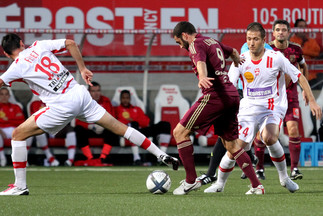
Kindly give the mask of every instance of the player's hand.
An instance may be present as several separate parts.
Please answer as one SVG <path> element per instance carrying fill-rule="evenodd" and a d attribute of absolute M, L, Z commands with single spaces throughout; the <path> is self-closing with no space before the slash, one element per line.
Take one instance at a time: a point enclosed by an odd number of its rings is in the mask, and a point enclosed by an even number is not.
<path fill-rule="evenodd" d="M 317 101 L 310 101 L 309 104 L 310 108 L 312 112 L 313 116 L 315 116 L 317 120 L 321 120 L 322 118 L 322 110 L 320 106 L 315 102 Z"/>
<path fill-rule="evenodd" d="M 93 77 L 93 73 L 89 70 L 86 68 L 85 68 L 81 71 L 80 72 L 81 74 L 83 79 L 87 85 L 92 86 L 93 86 L 91 82 Z"/>
<path fill-rule="evenodd" d="M 245 61 L 245 57 L 243 57 L 239 56 L 239 58 L 234 58 L 233 60 L 235 67 L 239 67 L 238 66 L 243 64 Z"/>
<path fill-rule="evenodd" d="M 210 81 L 215 79 L 214 78 L 206 77 L 199 77 L 199 80 L 198 87 L 202 89 L 203 88 L 209 88 L 213 86 L 213 83 Z"/>

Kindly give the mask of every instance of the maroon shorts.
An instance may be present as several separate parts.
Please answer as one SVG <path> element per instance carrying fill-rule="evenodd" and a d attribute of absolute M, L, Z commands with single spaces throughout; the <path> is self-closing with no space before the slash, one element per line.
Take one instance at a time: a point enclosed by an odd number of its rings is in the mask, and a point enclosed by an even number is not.
<path fill-rule="evenodd" d="M 199 133 L 204 135 L 213 124 L 214 126 L 214 132 L 226 140 L 230 141 L 234 140 L 238 138 L 238 123 L 237 116 L 239 109 L 239 96 L 218 95 L 217 93 L 213 92 L 204 95 L 200 97 L 198 101 L 189 109 L 179 123 L 189 130 L 196 131 Z"/>
<path fill-rule="evenodd" d="M 284 120 L 285 123 L 289 121 L 295 121 L 299 122 L 300 116 L 300 110 L 298 101 L 294 102 L 290 102 L 288 103 L 288 107 Z"/>

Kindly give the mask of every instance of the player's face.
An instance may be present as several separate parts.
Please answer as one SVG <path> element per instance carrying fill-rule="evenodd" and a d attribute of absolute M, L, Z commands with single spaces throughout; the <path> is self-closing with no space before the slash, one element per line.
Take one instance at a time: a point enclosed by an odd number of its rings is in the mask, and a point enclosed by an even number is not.
<path fill-rule="evenodd" d="M 120 102 L 122 106 L 127 107 L 130 105 L 130 95 L 127 93 L 123 93 L 120 97 Z"/>
<path fill-rule="evenodd" d="M 281 43 L 288 40 L 289 34 L 290 33 L 286 25 L 284 24 L 276 24 L 274 28 L 273 35 L 277 41 L 281 42 Z"/>
<path fill-rule="evenodd" d="M 185 40 L 181 38 L 179 38 L 176 36 L 174 36 L 174 40 L 175 40 L 178 45 L 179 43 L 180 48 L 182 48 L 188 50 L 189 49 L 189 45 L 188 41 Z"/>
<path fill-rule="evenodd" d="M 1 89 L 0 92 L 0 102 L 3 103 L 8 103 L 9 101 L 9 99 L 10 95 L 8 90 L 6 89 Z"/>
<path fill-rule="evenodd" d="M 260 54 L 263 50 L 264 48 L 265 38 L 261 38 L 261 34 L 260 31 L 247 31 L 247 41 L 248 47 L 249 49 L 252 54 L 256 55 Z"/>
<path fill-rule="evenodd" d="M 90 87 L 89 91 L 91 96 L 94 100 L 98 102 L 101 96 L 101 93 L 100 86 L 93 86 L 91 87 Z"/>

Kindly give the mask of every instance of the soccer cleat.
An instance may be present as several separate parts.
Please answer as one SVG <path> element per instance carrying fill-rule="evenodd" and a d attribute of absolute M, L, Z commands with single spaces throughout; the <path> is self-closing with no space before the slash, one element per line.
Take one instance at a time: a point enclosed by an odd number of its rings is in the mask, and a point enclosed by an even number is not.
<path fill-rule="evenodd" d="M 200 180 L 196 179 L 194 183 L 192 184 L 187 183 L 185 180 L 183 180 L 180 182 L 180 186 L 173 191 L 173 194 L 176 195 L 183 195 L 187 194 L 191 191 L 196 190 L 198 190 L 202 185 Z"/>
<path fill-rule="evenodd" d="M 265 193 L 265 189 L 264 189 L 263 185 L 259 185 L 255 188 L 252 188 L 251 184 L 250 186 L 249 184 L 250 190 L 246 192 L 246 195 L 253 195 L 251 194 L 259 195 L 263 195 Z"/>
<path fill-rule="evenodd" d="M 55 159 L 53 161 L 49 163 L 50 165 L 50 166 L 54 167 L 59 166 L 59 161 Z"/>
<path fill-rule="evenodd" d="M 256 170 L 256 175 L 259 180 L 265 180 L 266 178 L 264 172 L 264 170 L 262 169 L 258 170 Z"/>
<path fill-rule="evenodd" d="M 169 166 L 170 165 L 172 165 L 173 170 L 178 170 L 179 164 L 179 160 L 176 158 L 172 157 L 168 155 L 161 155 L 159 158 L 163 163 Z"/>
<path fill-rule="evenodd" d="M 215 182 L 217 179 L 216 175 L 212 176 L 209 176 L 205 174 L 202 174 L 201 176 L 196 179 L 200 180 L 202 185 L 204 185 Z"/>
<path fill-rule="evenodd" d="M 291 180 L 303 179 L 301 178 L 303 178 L 303 174 L 300 172 L 298 168 L 294 168 L 290 175 Z"/>
<path fill-rule="evenodd" d="M 1 192 L 0 191 L 0 196 L 3 195 L 29 195 L 29 191 L 27 187 L 23 189 L 18 187 L 13 184 L 9 184 L 11 185 L 7 185 L 10 187 L 5 190 Z"/>
<path fill-rule="evenodd" d="M 287 178 L 280 182 L 281 186 L 285 187 L 286 188 L 292 193 L 293 193 L 298 190 L 299 190 L 299 186 L 288 177 Z"/>
<path fill-rule="evenodd" d="M 224 190 L 224 186 L 222 186 L 216 183 L 213 183 L 212 185 L 204 190 L 204 193 L 214 193 L 223 192 Z"/>
<path fill-rule="evenodd" d="M 64 163 L 65 166 L 73 166 L 73 164 L 71 160 L 66 160 Z"/>
<path fill-rule="evenodd" d="M 244 172 L 242 172 L 241 177 L 241 179 L 246 179 L 247 177 Z"/>

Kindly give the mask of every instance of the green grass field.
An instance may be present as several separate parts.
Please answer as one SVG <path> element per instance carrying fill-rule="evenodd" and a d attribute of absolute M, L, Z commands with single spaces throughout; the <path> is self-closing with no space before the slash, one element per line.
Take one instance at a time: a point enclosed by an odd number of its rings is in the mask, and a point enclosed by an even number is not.
<path fill-rule="evenodd" d="M 122 167 L 100 168 L 75 168 L 63 167 L 55 168 L 29 167 L 27 176 L 30 195 L 13 197 L 9 196 L 0 197 L 0 216 L 37 215 L 135 215 L 145 216 L 166 215 L 236 215 L 240 216 L 249 215 L 273 216 L 280 215 L 316 215 L 323 215 L 323 168 L 301 168 L 305 178 L 297 181 L 301 190 L 293 194 L 280 186 L 276 170 L 272 167 L 266 169 L 266 180 L 262 181 L 266 191 L 264 196 L 249 196 L 245 195 L 249 181 L 240 179 L 240 169 L 236 167 L 230 177 L 223 193 L 215 194 L 203 194 L 204 185 L 201 190 L 182 196 L 175 196 L 171 194 L 185 175 L 183 168 L 178 171 L 174 171 L 166 167 Z M 172 182 L 171 190 L 163 195 L 153 195 L 146 189 L 145 182 L 149 173 L 157 169 L 163 169 L 170 175 Z M 13 172 L 10 167 L 0 168 L 0 190 L 6 189 L 7 184 L 13 183 Z M 206 167 L 197 167 L 197 172 L 206 171 Z"/>

